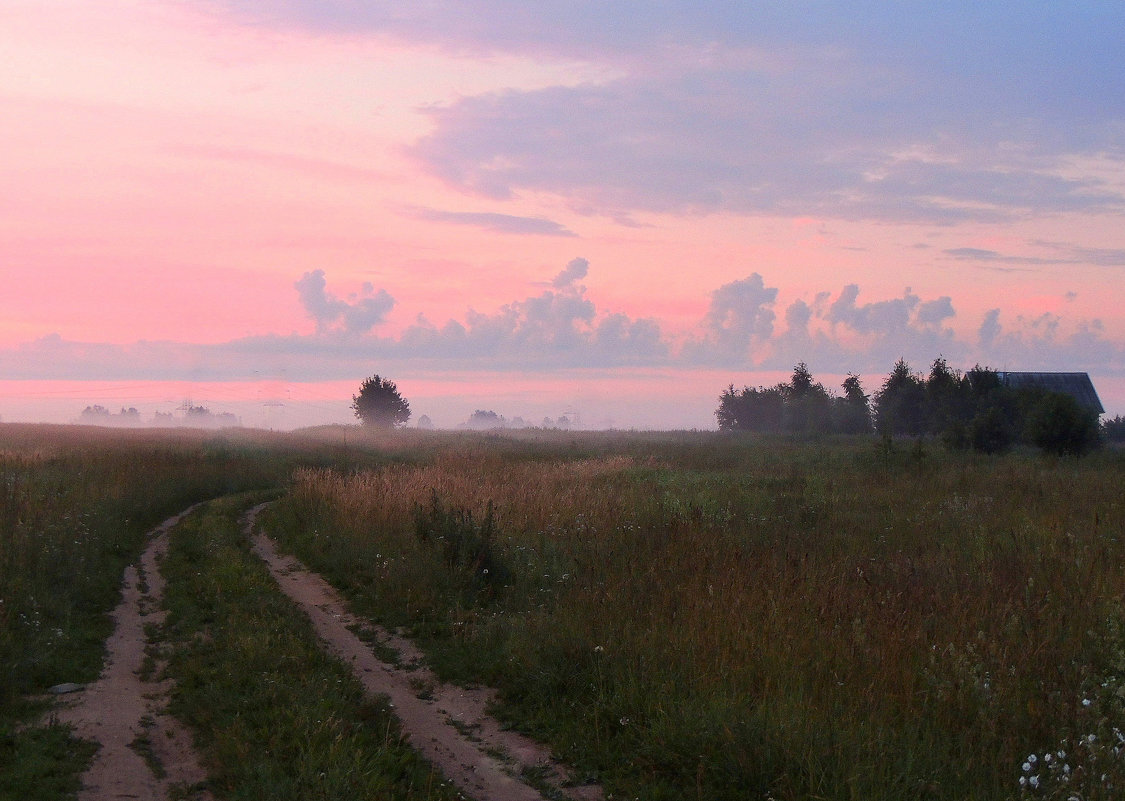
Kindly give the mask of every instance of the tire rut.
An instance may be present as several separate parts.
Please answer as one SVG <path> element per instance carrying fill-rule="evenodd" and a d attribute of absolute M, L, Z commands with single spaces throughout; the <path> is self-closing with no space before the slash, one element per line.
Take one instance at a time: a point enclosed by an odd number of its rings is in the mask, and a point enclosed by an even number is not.
<path fill-rule="evenodd" d="M 99 679 L 65 700 L 52 714 L 58 722 L 71 725 L 77 737 L 96 742 L 100 748 L 83 776 L 78 801 L 106 801 L 123 798 L 162 801 L 173 797 L 211 801 L 212 795 L 201 787 L 207 777 L 192 746 L 191 736 L 181 723 L 165 712 L 172 683 L 147 679 L 160 673 L 160 664 L 142 673 L 148 642 L 145 631 L 147 625 L 161 625 L 166 614 L 160 609 L 165 582 L 157 566 L 167 549 L 168 533 L 199 503 L 166 520 L 153 531 L 138 563 L 125 569 L 122 598 L 113 613 L 114 629 L 106 643 L 107 660 Z"/>
<path fill-rule="evenodd" d="M 604 795 L 599 785 L 573 786 L 568 775 L 544 746 L 516 732 L 504 729 L 486 710 L 496 693 L 482 688 L 469 689 L 441 683 L 422 662 L 422 656 L 412 643 L 351 615 L 339 594 L 320 576 L 308 570 L 296 558 L 280 555 L 272 539 L 254 530 L 254 520 L 265 504 L 253 508 L 244 519 L 246 533 L 252 540 L 254 551 L 267 565 L 281 589 L 305 611 L 328 650 L 349 665 L 368 693 L 387 696 L 411 746 L 432 762 L 450 780 L 477 801 L 542 801 L 547 798 L 563 798 L 575 801 L 601 801 Z M 373 634 L 382 647 L 393 649 L 398 654 L 397 665 L 382 661 L 355 632 L 362 629 Z M 523 777 L 534 774 L 537 784 L 550 788 L 545 796 Z"/>

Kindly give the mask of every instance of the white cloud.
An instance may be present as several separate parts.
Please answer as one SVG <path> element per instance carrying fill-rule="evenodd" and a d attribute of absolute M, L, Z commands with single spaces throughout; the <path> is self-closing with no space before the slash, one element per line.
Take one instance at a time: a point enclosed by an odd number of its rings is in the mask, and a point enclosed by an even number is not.
<path fill-rule="evenodd" d="M 309 316 L 316 322 L 318 332 L 341 331 L 349 335 L 364 334 L 383 321 L 395 304 L 395 300 L 382 288 L 376 293 L 372 284 L 364 283 L 362 295 L 343 300 L 326 291 L 327 282 L 323 270 L 313 270 L 304 274 L 295 284 L 301 302 Z"/>
<path fill-rule="evenodd" d="M 589 264 L 588 260 L 578 257 L 569 262 L 565 268 L 555 276 L 551 283 L 556 288 L 562 288 L 570 285 L 586 276 Z"/>
<path fill-rule="evenodd" d="M 340 300 L 327 292 L 323 271 L 309 271 L 295 285 L 309 314 L 323 324 L 316 334 L 250 337 L 212 345 L 171 342 L 139 342 L 127 345 L 68 341 L 55 334 L 0 352 L 0 373 L 9 379 L 246 381 L 257 374 L 286 374 L 294 381 L 349 379 L 368 373 L 373 362 L 397 366 L 397 370 L 546 372 L 571 369 L 608 370 L 623 367 L 659 367 L 667 370 L 723 367 L 737 374 L 757 369 L 786 370 L 802 360 L 814 371 L 884 373 L 902 356 L 913 364 L 927 364 L 939 355 L 964 368 L 979 363 L 1005 369 L 1086 370 L 1095 375 L 1125 375 L 1125 347 L 1109 339 L 1099 320 L 1067 321 L 1053 314 L 1004 322 L 999 308 L 987 312 L 973 338 L 958 337 L 952 327 L 958 315 L 948 295 L 926 299 L 908 289 L 899 297 L 861 302 L 858 284 L 789 301 L 779 330 L 776 308 L 781 291 L 756 273 L 717 288 L 695 334 L 674 342 L 656 320 L 599 310 L 579 280 L 589 265 L 576 258 L 541 293 L 508 303 L 489 313 L 469 309 L 463 319 L 436 324 L 421 315 L 397 336 L 378 336 L 368 324 L 383 313 L 364 304 L 386 294 L 366 284 L 353 300 Z"/>

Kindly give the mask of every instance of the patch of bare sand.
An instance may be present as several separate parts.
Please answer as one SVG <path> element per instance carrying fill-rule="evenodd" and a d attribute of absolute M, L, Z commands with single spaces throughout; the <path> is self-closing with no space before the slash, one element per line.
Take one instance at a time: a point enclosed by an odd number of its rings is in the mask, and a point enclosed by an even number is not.
<path fill-rule="evenodd" d="M 504 729 L 486 710 L 495 692 L 482 688 L 469 689 L 441 683 L 422 662 L 422 655 L 410 642 L 352 616 L 338 593 L 319 575 L 309 572 L 297 559 L 279 554 L 273 542 L 265 534 L 253 534 L 255 516 L 263 506 L 250 511 L 246 521 L 247 534 L 252 536 L 255 553 L 265 561 L 282 590 L 305 610 L 328 649 L 349 664 L 369 694 L 388 696 L 410 744 L 470 796 L 479 801 L 541 801 L 545 797 L 522 777 L 529 773 L 561 795 L 575 801 L 601 801 L 604 793 L 598 785 L 570 786 L 570 778 L 544 746 L 516 732 Z M 361 626 L 376 637 L 382 646 L 398 653 L 397 665 L 384 662 L 353 632 Z"/>
<path fill-rule="evenodd" d="M 207 778 L 192 747 L 190 735 L 179 722 L 165 712 L 171 683 L 147 680 L 159 674 L 159 664 L 141 674 L 147 641 L 144 627 L 163 623 L 164 613 L 160 608 L 165 583 L 156 565 L 166 551 L 168 533 L 194 506 L 162 523 L 152 534 L 138 566 L 130 566 L 125 572 L 122 599 L 113 614 L 114 630 L 107 642 L 108 660 L 98 681 L 67 697 L 53 715 L 59 722 L 72 725 L 78 737 L 96 742 L 100 747 L 83 778 L 79 801 L 105 801 L 122 798 L 165 801 L 173 790 L 177 797 L 210 801 L 212 795 L 199 787 Z"/>

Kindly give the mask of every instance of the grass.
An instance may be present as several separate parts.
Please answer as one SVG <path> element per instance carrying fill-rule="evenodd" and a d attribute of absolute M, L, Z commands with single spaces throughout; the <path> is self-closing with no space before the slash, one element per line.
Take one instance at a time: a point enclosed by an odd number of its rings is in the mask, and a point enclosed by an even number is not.
<path fill-rule="evenodd" d="M 52 725 L 13 733 L 11 729 L 0 734 L 0 799 L 7 801 L 52 801 L 56 799 L 73 797 L 81 787 L 79 776 L 98 749 L 93 744 L 72 738 L 67 727 Z"/>
<path fill-rule="evenodd" d="M 209 767 L 212 789 L 220 798 L 273 799 L 453 799 L 459 796 L 405 744 L 393 716 L 381 700 L 368 700 L 347 667 L 323 652 L 306 617 L 279 591 L 264 566 L 254 557 L 236 519 L 251 501 L 237 498 L 214 502 L 175 530 L 163 569 L 167 578 L 168 636 L 171 647 L 168 674 L 177 681 L 171 710 L 192 727 Z"/>
<path fill-rule="evenodd" d="M 123 569 L 138 558 L 148 530 L 197 501 L 251 488 L 283 487 L 295 464 L 368 466 L 388 460 L 393 444 L 373 443 L 362 449 L 342 448 L 324 436 L 302 437 L 242 432 L 111 430 L 84 427 L 1 424 L 0 429 L 0 772 L 9 793 L 19 797 L 63 797 L 44 788 L 70 786 L 83 766 L 84 746 L 58 746 L 61 730 L 31 726 L 47 705 L 36 698 L 57 682 L 93 682 L 101 671 L 105 640 L 111 630 L 110 612 L 119 600 Z M 41 771 L 58 777 L 35 785 L 13 777 L 30 776 L 28 765 L 50 764 L 57 759 L 55 768 Z"/>
<path fill-rule="evenodd" d="M 1113 798 L 1125 780 L 1124 516 L 1122 451 L 1109 449 L 1079 461 L 1019 452 L 1000 457 L 948 453 L 930 441 L 901 443 L 862 439 L 793 440 L 689 432 L 669 434 L 519 432 L 508 435 L 401 432 L 375 436 L 342 427 L 291 435 L 131 432 L 0 425 L 0 797 L 63 798 L 92 751 L 59 728 L 26 726 L 44 706 L 32 698 L 54 683 L 95 678 L 124 566 L 136 559 L 148 529 L 197 500 L 253 489 L 287 493 L 266 520 L 282 544 L 345 591 L 359 615 L 419 638 L 441 678 L 497 686 L 505 722 L 540 737 L 616 798 L 937 799 Z M 448 797 L 448 790 L 404 747 L 383 707 L 364 700 L 344 669 L 321 655 L 305 622 L 271 587 L 234 524 L 241 500 L 212 506 L 178 530 L 168 564 L 172 670 L 181 681 L 175 709 L 199 731 L 219 794 L 225 797 Z"/>
<path fill-rule="evenodd" d="M 569 440 L 452 436 L 432 456 L 368 471 L 301 470 L 272 524 L 288 548 L 351 595 L 357 611 L 389 627 L 403 626 L 426 641 L 430 659 L 445 677 L 499 686 L 507 719 L 552 743 L 557 753 L 603 779 L 612 794 L 653 798 L 1003 799 L 1018 795 L 1022 762 L 1099 725 L 1125 727 L 1125 713 L 1102 691 L 1105 724 L 1083 715 L 1081 701 L 1125 669 L 1120 630 L 1125 583 L 1121 453 L 1110 450 L 1081 461 L 1018 453 L 999 458 L 948 453 L 931 443 L 888 444 L 866 439 L 808 441 L 688 434 L 635 437 L 573 435 Z M 439 505 L 445 518 L 471 527 L 444 533 L 445 543 L 466 541 L 490 518 L 489 556 L 511 574 L 499 592 L 477 593 L 480 578 L 417 528 L 418 511 Z"/>

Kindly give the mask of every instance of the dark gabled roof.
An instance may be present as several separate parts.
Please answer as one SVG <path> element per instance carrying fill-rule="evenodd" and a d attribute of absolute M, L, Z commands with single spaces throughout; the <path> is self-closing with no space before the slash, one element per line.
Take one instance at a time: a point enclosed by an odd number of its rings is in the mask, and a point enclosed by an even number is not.
<path fill-rule="evenodd" d="M 999 372 L 998 376 L 1003 384 L 1016 389 L 1027 388 L 1043 389 L 1047 391 L 1067 394 L 1073 397 L 1084 407 L 1103 415 L 1105 411 L 1087 373 L 1083 372 Z"/>

